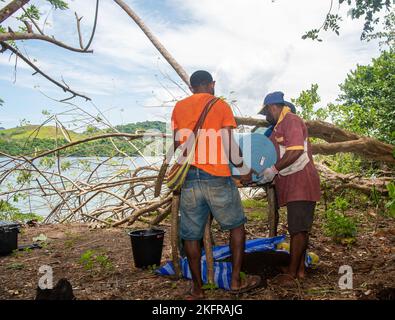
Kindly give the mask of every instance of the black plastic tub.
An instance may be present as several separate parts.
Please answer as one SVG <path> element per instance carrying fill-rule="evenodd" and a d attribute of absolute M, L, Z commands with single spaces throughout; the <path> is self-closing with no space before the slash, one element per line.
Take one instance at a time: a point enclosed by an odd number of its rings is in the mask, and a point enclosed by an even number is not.
<path fill-rule="evenodd" d="M 0 255 L 7 255 L 11 253 L 18 248 L 18 242 L 19 224 L 13 222 L 1 221 L 0 222 Z"/>
<path fill-rule="evenodd" d="M 128 235 L 130 236 L 135 267 L 138 268 L 146 268 L 150 266 L 160 266 L 163 246 L 163 243 L 165 231 L 160 229 L 150 229 L 146 230 L 137 230 L 129 232 Z"/>

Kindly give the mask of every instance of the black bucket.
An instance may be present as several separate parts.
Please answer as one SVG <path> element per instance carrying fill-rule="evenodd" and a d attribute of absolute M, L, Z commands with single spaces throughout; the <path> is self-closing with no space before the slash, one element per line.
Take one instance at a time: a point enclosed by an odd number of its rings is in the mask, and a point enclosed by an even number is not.
<path fill-rule="evenodd" d="M 155 265 L 159 266 L 161 262 L 161 258 L 165 231 L 158 229 L 151 229 L 147 230 L 140 230 L 132 231 L 128 233 L 131 238 L 131 242 L 134 260 L 135 268 L 144 268 Z"/>
<path fill-rule="evenodd" d="M 19 224 L 15 223 L 12 222 L 0 221 L 0 255 L 7 255 L 11 253 L 18 248 L 18 242 Z"/>

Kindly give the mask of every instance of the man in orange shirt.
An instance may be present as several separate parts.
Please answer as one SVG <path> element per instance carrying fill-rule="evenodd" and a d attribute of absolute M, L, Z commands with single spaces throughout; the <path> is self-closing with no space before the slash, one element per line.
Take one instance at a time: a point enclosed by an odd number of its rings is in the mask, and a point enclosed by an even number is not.
<path fill-rule="evenodd" d="M 251 181 L 251 171 L 238 155 L 242 155 L 234 140 L 232 130 L 237 126 L 230 106 L 220 98 L 211 108 L 199 132 L 199 137 L 195 153 L 195 157 L 182 188 L 180 204 L 180 237 L 184 242 L 184 246 L 192 276 L 193 284 L 189 295 L 189 299 L 199 299 L 204 298 L 201 275 L 201 249 L 200 242 L 203 236 L 205 225 L 211 212 L 223 230 L 230 230 L 230 245 L 232 253 L 232 273 L 231 290 L 235 292 L 244 292 L 260 285 L 260 277 L 254 276 L 249 276 L 242 280 L 240 276 L 245 240 L 245 234 L 244 225 L 246 221 L 238 190 L 231 176 L 229 160 L 242 172 L 241 182 L 245 183 Z M 193 95 L 177 103 L 172 113 L 172 126 L 174 133 L 174 144 L 176 148 L 187 140 L 207 103 L 214 98 L 215 83 L 211 75 L 205 71 L 197 71 L 190 77 L 190 83 L 193 90 Z"/>

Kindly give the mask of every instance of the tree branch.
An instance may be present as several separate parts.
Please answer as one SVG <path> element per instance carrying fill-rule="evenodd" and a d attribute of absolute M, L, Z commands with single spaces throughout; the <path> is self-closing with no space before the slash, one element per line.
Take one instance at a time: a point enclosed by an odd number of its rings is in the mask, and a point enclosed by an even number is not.
<path fill-rule="evenodd" d="M 360 139 L 356 140 L 340 142 L 320 144 L 312 144 L 312 150 L 314 154 L 330 155 L 342 152 L 350 152 L 356 154 L 358 154 L 363 157 L 368 158 L 379 161 L 383 161 L 389 163 L 395 164 L 395 159 L 393 153 L 395 147 L 381 142 L 377 140 L 365 137 L 361 137 Z"/>
<path fill-rule="evenodd" d="M 59 41 L 54 38 L 44 35 L 35 33 L 30 33 L 12 32 L 8 32 L 6 33 L 0 33 L 0 42 L 3 41 L 7 41 L 14 40 L 12 41 L 23 40 L 40 40 L 48 42 L 63 48 L 74 52 L 85 53 L 91 53 L 94 51 L 92 50 L 88 50 L 76 48 L 70 46 Z"/>
<path fill-rule="evenodd" d="M 108 138 L 115 137 L 125 137 L 129 139 L 138 139 L 149 136 L 152 137 L 162 137 L 164 138 L 168 136 L 164 134 L 139 134 L 117 133 L 107 133 L 109 134 L 104 134 L 87 138 L 70 143 L 52 150 L 46 151 L 32 158 L 31 161 L 33 161 L 37 159 L 48 155 L 57 152 L 74 146 L 79 144 L 84 143 L 91 141 Z"/>
<path fill-rule="evenodd" d="M 384 143 L 378 140 L 366 137 L 362 137 L 354 133 L 344 130 L 324 121 L 319 121 L 305 121 L 310 137 L 318 138 L 324 140 L 329 143 L 315 144 L 312 145 L 313 153 L 327 155 L 335 154 L 341 152 L 350 152 L 358 154 L 364 157 L 380 161 L 384 161 L 390 163 L 395 163 L 395 159 L 393 153 L 395 147 L 392 145 Z M 266 127 L 270 124 L 266 120 L 253 118 L 249 117 L 250 118 L 235 117 L 236 121 L 238 125 L 245 125 L 261 127 Z"/>
<path fill-rule="evenodd" d="M 22 8 L 22 9 L 26 15 L 36 28 L 42 36 L 43 35 L 45 34 L 43 32 L 36 22 L 24 8 Z"/>
<path fill-rule="evenodd" d="M 21 8 L 29 2 L 31 0 L 15 0 L 13 1 L 0 10 L 0 24 L 4 21 Z"/>
<path fill-rule="evenodd" d="M 114 0 L 114 2 L 118 4 L 134 21 L 148 38 L 151 42 L 167 61 L 173 68 L 183 81 L 190 87 L 189 80 L 189 76 L 183 68 L 172 56 L 145 24 L 141 18 L 122 0 Z"/>
<path fill-rule="evenodd" d="M 49 76 L 42 71 L 28 59 L 18 50 L 4 42 L 0 42 L 0 44 L 3 48 L 2 52 L 3 51 L 5 50 L 9 50 L 12 52 L 30 66 L 35 72 L 40 74 L 45 78 L 57 86 L 61 88 L 64 92 L 68 92 L 72 94 L 72 98 L 78 96 L 85 99 L 87 101 L 88 101 L 92 100 L 88 97 L 84 95 L 78 93 L 72 90 L 67 86 L 60 83 Z"/>
<path fill-rule="evenodd" d="M 93 40 L 95 33 L 97 25 L 98 18 L 99 0 L 97 0 L 96 3 L 95 15 L 94 19 L 94 23 L 90 39 L 89 38 L 88 44 L 84 47 L 83 45 L 81 29 L 80 25 L 80 21 L 81 21 L 83 17 L 78 17 L 77 13 L 75 11 L 75 15 L 77 23 L 77 31 L 78 33 L 80 46 L 82 50 L 87 51 L 89 48 Z"/>

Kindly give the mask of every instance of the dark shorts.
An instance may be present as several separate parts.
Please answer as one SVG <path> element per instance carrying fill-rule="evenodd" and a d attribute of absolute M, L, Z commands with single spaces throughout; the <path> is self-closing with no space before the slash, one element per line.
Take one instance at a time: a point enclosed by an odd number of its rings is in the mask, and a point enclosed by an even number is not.
<path fill-rule="evenodd" d="M 310 232 L 312 227 L 315 208 L 317 202 L 307 201 L 296 201 L 287 203 L 287 210 L 288 230 L 291 235 L 302 232 Z"/>

